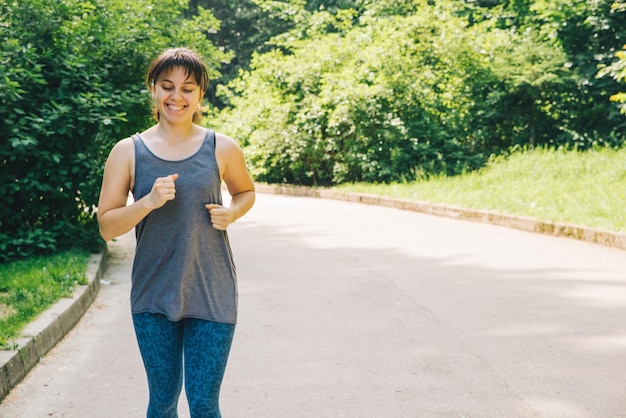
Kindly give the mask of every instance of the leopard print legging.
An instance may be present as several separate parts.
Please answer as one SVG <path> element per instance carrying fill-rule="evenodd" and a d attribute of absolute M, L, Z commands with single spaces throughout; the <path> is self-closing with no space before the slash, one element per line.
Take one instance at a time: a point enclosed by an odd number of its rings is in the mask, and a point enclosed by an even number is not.
<path fill-rule="evenodd" d="M 220 418 L 219 393 L 235 329 L 234 325 L 189 318 L 174 322 L 169 320 L 162 314 L 143 313 L 133 315 L 133 321 L 139 347 L 146 372 L 149 389 L 149 401 L 147 418 L 178 418 L 177 408 L 184 375 L 185 390 L 192 418 Z"/>

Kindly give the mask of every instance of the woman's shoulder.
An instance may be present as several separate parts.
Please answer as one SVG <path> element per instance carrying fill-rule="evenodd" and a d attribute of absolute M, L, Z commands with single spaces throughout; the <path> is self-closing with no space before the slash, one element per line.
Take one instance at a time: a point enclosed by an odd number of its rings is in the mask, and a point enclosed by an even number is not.
<path fill-rule="evenodd" d="M 118 141 L 114 146 L 125 147 L 133 146 L 134 136 L 134 135 L 122 139 Z"/>
<path fill-rule="evenodd" d="M 228 151 L 232 151 L 241 150 L 241 148 L 237 141 L 226 135 L 215 131 L 216 143 L 216 148 L 219 150 Z"/>
<path fill-rule="evenodd" d="M 127 158 L 134 154 L 134 145 L 132 137 L 126 137 L 126 138 L 119 140 L 113 147 L 111 151 L 110 156 L 116 158 Z"/>

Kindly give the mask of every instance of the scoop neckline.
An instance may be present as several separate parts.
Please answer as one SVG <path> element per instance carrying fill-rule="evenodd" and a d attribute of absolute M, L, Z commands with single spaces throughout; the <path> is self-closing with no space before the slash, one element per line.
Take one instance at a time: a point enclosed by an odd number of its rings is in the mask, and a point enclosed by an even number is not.
<path fill-rule="evenodd" d="M 136 136 L 141 142 L 146 149 L 151 155 L 160 160 L 166 162 L 182 162 L 190 159 L 197 155 L 202 149 L 204 145 L 207 140 L 210 131 L 207 129 L 203 139 L 199 147 L 193 153 L 186 157 L 179 159 L 171 160 L 173 159 L 167 159 L 160 156 L 151 150 L 140 133 L 137 133 Z"/>

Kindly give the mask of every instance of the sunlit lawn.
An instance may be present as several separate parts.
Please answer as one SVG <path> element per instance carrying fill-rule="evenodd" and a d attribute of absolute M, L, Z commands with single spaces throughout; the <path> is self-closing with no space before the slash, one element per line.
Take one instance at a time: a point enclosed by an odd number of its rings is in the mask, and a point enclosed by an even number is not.
<path fill-rule="evenodd" d="M 458 177 L 442 177 L 402 184 L 380 185 L 355 184 L 339 186 L 338 190 L 373 194 L 494 211 L 499 213 L 528 216 L 547 221 L 560 222 L 615 231 L 626 232 L 626 149 L 617 150 L 605 149 L 581 152 L 539 149 L 515 154 L 507 158 L 494 159 L 482 170 Z"/>

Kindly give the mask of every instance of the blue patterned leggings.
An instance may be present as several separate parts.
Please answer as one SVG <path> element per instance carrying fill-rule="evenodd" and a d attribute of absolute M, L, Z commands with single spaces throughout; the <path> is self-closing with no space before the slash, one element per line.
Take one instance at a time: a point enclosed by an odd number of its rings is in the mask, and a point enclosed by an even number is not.
<path fill-rule="evenodd" d="M 177 408 L 184 376 L 186 393 L 192 418 L 221 418 L 219 406 L 219 393 L 235 329 L 235 325 L 189 318 L 174 322 L 169 320 L 162 314 L 143 313 L 133 315 L 133 321 L 139 347 L 146 371 L 149 389 L 148 418 L 178 418 Z"/>

